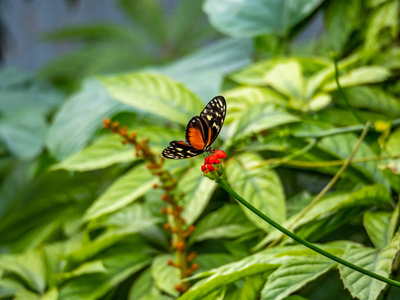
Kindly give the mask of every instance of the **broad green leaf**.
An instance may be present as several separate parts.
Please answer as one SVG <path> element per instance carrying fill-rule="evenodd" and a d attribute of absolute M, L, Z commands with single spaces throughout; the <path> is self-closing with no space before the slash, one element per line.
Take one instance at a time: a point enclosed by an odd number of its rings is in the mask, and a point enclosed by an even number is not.
<path fill-rule="evenodd" d="M 145 251 L 141 246 L 136 239 L 123 244 L 119 244 L 118 247 L 113 247 L 101 253 L 99 257 L 103 262 L 104 266 L 108 271 L 104 273 L 89 274 L 71 279 L 64 284 L 60 290 L 60 299 L 98 299 L 117 286 L 122 282 L 140 270 L 149 265 L 151 261 L 151 257 L 150 253 Z"/>
<path fill-rule="evenodd" d="M 150 209 L 141 203 L 134 202 L 134 203 L 121 209 L 120 209 L 113 213 L 104 216 L 95 220 L 89 224 L 90 229 L 93 229 L 101 227 L 109 227 L 113 229 L 122 228 L 124 231 L 130 228 L 133 228 L 131 229 L 143 227 L 144 224 L 152 225 L 160 219 L 153 217 L 150 211 Z M 160 201 L 162 200 L 158 199 Z"/>
<path fill-rule="evenodd" d="M 190 238 L 194 241 L 200 241 L 208 239 L 233 238 L 246 235 L 256 229 L 254 225 L 248 220 L 238 205 L 226 205 L 221 208 L 203 217 L 196 225 L 196 229 Z"/>
<path fill-rule="evenodd" d="M 317 94 L 310 99 L 308 103 L 308 108 L 312 111 L 317 111 L 322 109 L 329 105 L 331 103 L 332 97 L 330 94 L 324 93 L 320 93 L 318 94 Z"/>
<path fill-rule="evenodd" d="M 121 137 L 117 135 L 108 135 L 98 139 L 91 145 L 79 152 L 69 157 L 52 167 L 53 170 L 62 169 L 73 171 L 78 171 L 82 172 L 92 170 L 100 169 L 116 163 L 128 162 L 136 159 L 134 149 L 128 145 L 123 145 L 121 142 Z"/>
<path fill-rule="evenodd" d="M 145 242 L 141 236 L 137 233 L 155 224 L 154 222 L 143 219 L 134 219 L 127 228 L 109 228 L 95 239 L 90 241 L 84 241 L 79 245 L 78 249 L 73 249 L 67 256 L 69 262 L 74 266 L 79 263 L 81 263 L 98 255 L 108 249 L 114 249 L 113 245 L 127 241 L 132 243 L 136 243 L 135 251 L 146 253 L 151 253 L 151 247 L 147 244 Z"/>
<path fill-rule="evenodd" d="M 352 70 L 344 74 L 339 77 L 339 83 L 342 88 L 354 86 L 381 82 L 386 80 L 391 76 L 389 69 L 379 66 L 363 66 L 365 67 L 360 67 Z M 337 89 L 337 84 L 333 79 L 332 81 L 325 83 L 322 87 L 323 90 L 329 92 Z"/>
<path fill-rule="evenodd" d="M 395 39 L 398 34 L 398 19 L 399 1 L 389 1 L 374 9 L 372 16 L 368 23 L 368 27 L 366 29 L 366 33 L 364 47 L 363 51 L 367 56 L 371 57 L 376 54 L 385 46 L 387 46 L 388 40 Z"/>
<path fill-rule="evenodd" d="M 254 275 L 246 278 L 243 287 L 241 288 L 240 299 L 243 300 L 250 300 L 259 299 L 259 296 L 271 271 L 267 271 L 267 272 Z"/>
<path fill-rule="evenodd" d="M 297 245 L 293 246 L 287 246 L 276 248 L 272 248 L 247 257 L 237 262 L 231 263 L 215 269 L 210 270 L 200 274 L 191 277 L 191 279 L 197 279 L 207 277 L 197 282 L 183 295 L 178 300 L 189 300 L 203 299 L 203 297 L 209 293 L 238 280 L 246 277 L 273 271 L 283 264 L 289 262 L 295 258 L 299 259 L 305 256 L 320 256 L 315 252 L 306 248 L 302 245 Z M 353 243 L 348 241 L 344 242 L 336 242 L 324 245 L 317 245 L 327 251 L 336 255 L 341 255 L 346 247 L 347 247 Z"/>
<path fill-rule="evenodd" d="M 361 267 L 385 277 L 389 277 L 391 272 L 392 264 L 400 247 L 400 237 L 397 233 L 392 240 L 387 246 L 380 250 L 359 246 L 351 247 L 344 252 L 343 259 L 344 259 Z M 387 284 L 383 282 L 379 281 L 341 265 L 339 265 L 339 269 L 341 277 L 345 286 L 350 292 L 352 296 L 361 299 L 376 300 Z"/>
<path fill-rule="evenodd" d="M 324 8 L 324 15 L 325 29 L 327 33 L 327 37 L 329 45 L 331 50 L 341 53 L 345 47 L 353 31 L 357 29 L 361 26 L 359 18 L 361 12 L 362 6 L 362 0 L 351 0 L 349 1 L 330 1 Z"/>
<path fill-rule="evenodd" d="M 2 254 L 0 257 L 0 268 L 13 273 L 19 277 L 33 290 L 39 293 L 43 293 L 46 287 L 46 280 L 45 282 L 46 271 L 44 261 L 43 252 L 40 250 L 33 250 L 18 254 Z"/>
<path fill-rule="evenodd" d="M 172 299 L 166 295 L 162 295 L 162 293 L 155 285 L 154 279 L 152 277 L 151 272 L 151 268 L 148 268 L 142 272 L 134 282 L 131 287 L 129 293 L 128 300 L 157 300 L 155 299 L 165 300 Z"/>
<path fill-rule="evenodd" d="M 167 120 L 186 125 L 189 119 L 195 115 L 198 115 L 203 108 L 203 104 L 194 94 L 181 84 L 172 80 L 165 76 L 147 73 L 134 73 L 132 74 L 100 78 L 102 82 L 113 97 L 119 101 L 130 106 L 138 111 L 150 113 L 167 119 Z"/>
<path fill-rule="evenodd" d="M 358 214 L 361 216 L 365 208 L 370 209 L 372 205 L 381 208 L 390 208 L 390 195 L 388 189 L 380 184 L 374 184 L 376 185 L 366 186 L 352 193 L 344 192 L 338 192 L 329 194 L 323 198 L 299 220 L 294 223 L 295 220 L 297 220 L 298 214 L 293 216 L 281 225 L 286 228 L 290 227 L 294 230 L 303 226 L 307 227 L 307 223 L 312 228 L 315 223 L 333 218 L 340 212 L 345 213 L 354 209 L 358 209 Z M 281 236 L 281 232 L 277 230 L 274 230 L 259 243 L 255 248 L 255 250 L 260 249 L 270 242 Z M 324 228 L 317 227 L 313 230 L 322 231 L 330 228 L 322 227 Z M 332 230 L 336 228 L 336 223 L 330 225 Z M 306 234 L 311 234 L 311 231 Z"/>
<path fill-rule="evenodd" d="M 262 164 L 262 159 L 257 154 L 247 153 L 231 159 L 226 166 L 226 172 L 229 183 L 235 191 L 263 213 L 273 218 L 276 222 L 281 223 L 286 219 L 285 197 L 280 179 L 274 171 L 270 170 L 263 173 L 254 175 L 252 170 L 258 167 Z M 258 227 L 266 231 L 270 230 L 271 226 L 257 216 L 246 208 L 242 207 L 242 208 L 249 219 Z"/>
<path fill-rule="evenodd" d="M 322 138 L 318 144 L 320 148 L 334 155 L 344 159 L 348 158 L 357 142 L 358 138 L 354 134 L 350 133 L 343 134 L 339 134 Z M 389 183 L 387 181 L 384 177 L 382 173 L 377 167 L 378 163 L 375 161 L 368 162 L 363 162 L 351 165 L 352 167 L 357 169 L 361 171 L 365 175 L 376 182 L 381 183 L 388 187 L 389 187 Z M 356 153 L 354 157 L 355 159 L 359 158 L 372 157 L 376 156 L 376 155 L 365 142 L 363 142 Z"/>
<path fill-rule="evenodd" d="M 296 116 L 289 113 L 283 108 L 269 103 L 263 103 L 254 105 L 245 110 L 238 122 L 234 124 L 233 130 L 229 134 L 232 139 L 241 139 L 252 135 L 265 130 L 285 124 L 296 122 L 301 120 Z"/>
<path fill-rule="evenodd" d="M 82 89 L 64 102 L 55 116 L 49 131 L 47 138 L 47 145 L 51 154 L 56 158 L 60 160 L 65 158 L 77 152 L 86 146 L 96 131 L 101 128 L 103 119 L 112 117 L 116 113 L 123 110 L 129 110 L 129 107 L 125 106 L 118 102 L 112 99 L 100 82 L 92 79 L 84 82 Z"/>
<path fill-rule="evenodd" d="M 364 87 L 353 87 L 344 89 L 344 92 L 351 106 L 355 108 L 367 109 L 373 112 L 377 112 L 382 113 L 394 118 L 400 116 L 400 102 L 394 97 L 388 93 L 379 88 L 369 87 L 362 86 Z M 345 103 L 340 94 L 336 92 L 334 95 L 334 102 L 338 104 L 343 107 L 347 107 Z"/>
<path fill-rule="evenodd" d="M 211 99 L 220 93 L 222 83 L 225 75 L 227 75 L 238 69 L 248 65 L 252 62 L 253 44 L 252 39 L 240 39 L 227 38 L 218 41 L 193 53 L 177 61 L 162 67 L 152 68 L 150 70 L 164 75 L 174 79 L 183 84 L 192 91 L 206 103 Z M 186 0 L 192 8 L 193 4 L 190 0 Z M 198 115 L 200 111 L 194 113 Z"/>
<path fill-rule="evenodd" d="M 69 279 L 77 277 L 91 274 L 102 273 L 107 273 L 108 271 L 104 266 L 103 262 L 100 260 L 96 260 L 92 261 L 86 262 L 79 266 L 75 269 L 71 271 L 58 273 L 54 274 L 55 280 L 56 280 L 58 284 L 62 283 Z"/>
<path fill-rule="evenodd" d="M 207 254 L 199 254 L 194 261 L 195 262 L 199 264 L 199 268 L 198 272 L 206 272 L 210 270 L 211 269 L 217 268 L 222 266 L 233 262 L 237 260 L 237 258 L 230 254 L 224 253 L 209 253 Z M 237 243 L 235 246 L 237 247 Z"/>
<path fill-rule="evenodd" d="M 297 76 L 308 77 L 317 72 L 322 72 L 319 77 L 324 78 L 319 80 L 317 86 L 319 86 L 322 81 L 334 75 L 334 70 L 329 61 L 323 59 L 315 58 L 277 58 L 273 59 L 263 60 L 252 64 L 248 67 L 230 76 L 231 79 L 239 83 L 248 85 L 259 86 L 266 86 L 267 84 L 266 77 L 274 85 L 278 87 L 282 86 L 283 83 L 279 82 L 269 74 L 273 69 L 276 75 L 285 80 L 286 87 L 280 87 L 288 93 L 291 88 L 293 91 L 293 84 L 292 84 L 286 80 L 294 75 L 289 72 L 295 70 L 297 77 L 294 77 L 297 82 L 294 86 L 297 87 L 294 89 L 300 91 L 304 88 L 299 86 L 300 81 L 305 80 Z M 341 62 L 339 69 L 341 69 L 350 64 Z M 293 70 L 284 69 L 284 66 L 293 68 Z M 311 96 L 314 92 L 306 95 Z"/>
<path fill-rule="evenodd" d="M 312 1 L 302 0 L 293 2 L 289 0 L 274 0 L 261 2 L 256 0 L 242 1 L 214 0 L 208 0 L 204 2 L 203 9 L 208 16 L 212 25 L 220 31 L 231 36 L 238 37 L 252 37 L 269 34 L 276 34 L 283 37 L 287 35 L 292 27 L 303 20 L 317 8 L 322 2 L 322 0 L 310 0 Z"/>
<path fill-rule="evenodd" d="M 0 141 L 4 142 L 11 153 L 16 157 L 22 160 L 30 160 L 39 155 L 42 151 L 47 131 L 47 127 L 44 116 L 40 113 L 33 111 L 21 109 L 17 112 L 8 114 L 0 119 Z"/>
<path fill-rule="evenodd" d="M 262 291 L 261 296 L 261 300 L 277 300 L 284 299 L 292 293 L 298 290 L 310 282 L 314 280 L 336 266 L 336 263 L 331 260 L 319 255 L 312 256 L 302 256 L 298 258 L 295 258 L 286 262 L 269 276 L 267 281 Z"/>
<path fill-rule="evenodd" d="M 108 214 L 126 206 L 145 194 L 145 193 L 151 189 L 153 185 L 157 180 L 147 169 L 145 165 L 143 164 L 133 168 L 128 172 L 119 178 L 97 199 L 93 203 L 86 212 L 83 218 L 84 221 L 88 221 L 99 217 L 103 215 Z"/>
<path fill-rule="evenodd" d="M 25 84 L 33 79 L 33 74 L 26 72 L 23 71 L 17 68 L 8 66 L 4 66 L 0 71 L 0 88 L 13 88 L 17 86 L 19 87 L 20 86 Z"/>
<path fill-rule="evenodd" d="M 122 145 L 121 141 L 124 140 L 119 136 L 114 134 L 101 137 L 92 144 L 81 151 L 69 157 L 52 167 L 52 170 L 63 169 L 80 172 L 104 168 L 117 163 L 128 162 L 136 160 L 135 151 L 133 145 L 129 144 Z M 180 136 L 184 135 L 184 132 L 170 128 L 147 126 L 136 128 L 132 131 L 137 133 L 138 139 L 145 138 L 149 141 L 149 144 L 153 153 L 158 154 L 168 145 L 171 140 L 176 139 Z"/>
<path fill-rule="evenodd" d="M 390 156 L 399 156 L 400 154 L 400 149 L 399 144 L 400 146 L 400 129 L 396 129 L 390 136 L 386 144 L 386 150 Z"/>
<path fill-rule="evenodd" d="M 214 182 L 205 177 L 202 172 L 198 163 L 189 169 L 180 179 L 177 188 L 180 191 L 184 193 L 183 198 L 180 203 L 183 205 L 184 209 L 182 213 L 182 216 L 187 224 L 193 224 L 202 213 L 204 209 L 207 205 L 217 186 Z"/>
<path fill-rule="evenodd" d="M 17 279 L 7 278 L 6 277 L 2 275 L 2 277 L 0 280 L 0 298 L 2 298 L 11 297 L 15 295 L 19 292 L 26 291 L 26 287 L 23 282 L 19 281 L 17 277 Z M 1 270 L 0 274 L 4 272 L 2 271 Z"/>
<path fill-rule="evenodd" d="M 391 240 L 392 236 L 388 236 L 388 230 L 390 219 L 392 214 L 390 212 L 376 211 L 369 211 L 364 214 L 363 219 L 363 223 L 368 235 L 376 248 L 381 249 L 385 247 L 388 243 Z"/>
<path fill-rule="evenodd" d="M 238 262 L 229 264 L 213 270 L 206 272 L 207 275 L 212 275 L 207 278 L 199 281 L 190 288 L 191 289 L 179 298 L 179 300 L 191 300 L 202 299 L 211 292 L 239 279 L 268 271 L 277 267 L 276 265 L 269 262 L 267 258 L 259 256 L 253 256 Z"/>
<path fill-rule="evenodd" d="M 295 59 L 287 59 L 281 61 L 273 66 L 269 71 L 264 78 L 267 84 L 282 94 L 290 98 L 294 98 L 301 99 L 304 94 L 304 89 L 305 85 L 303 75 L 302 67 L 299 61 Z"/>
<path fill-rule="evenodd" d="M 227 100 L 227 105 L 229 109 L 229 113 L 227 115 L 225 120 L 225 124 L 231 123 L 235 120 L 241 118 L 241 115 L 247 113 L 245 112 L 250 106 L 265 103 L 270 103 L 285 107 L 287 103 L 286 99 L 281 95 L 272 89 L 246 86 L 232 89 L 227 91 L 224 91 L 223 95 Z"/>
<path fill-rule="evenodd" d="M 151 267 L 151 273 L 154 280 L 158 288 L 172 296 L 177 296 L 180 294 L 174 288 L 175 285 L 180 284 L 180 274 L 178 269 L 172 266 L 167 265 L 167 261 L 170 260 L 174 261 L 175 259 L 173 255 L 167 254 L 159 255 L 153 259 Z"/>
<path fill-rule="evenodd" d="M 21 88 L 7 89 L 0 89 L 0 110 L 3 114 L 7 114 L 19 111 L 22 109 L 24 110 L 28 110 L 38 115 L 46 115 L 56 108 L 60 104 L 61 100 L 61 95 L 55 91 L 53 91 L 50 87 L 46 87 L 46 89 L 35 89 L 31 90 L 27 89 L 25 90 Z"/>

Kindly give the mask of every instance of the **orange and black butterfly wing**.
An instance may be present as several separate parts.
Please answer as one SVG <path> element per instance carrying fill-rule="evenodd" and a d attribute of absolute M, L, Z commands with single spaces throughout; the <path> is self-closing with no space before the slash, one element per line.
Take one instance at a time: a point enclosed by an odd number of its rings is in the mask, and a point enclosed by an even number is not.
<path fill-rule="evenodd" d="M 215 140 L 219 134 L 223 125 L 225 119 L 226 111 L 226 102 L 223 96 L 216 96 L 211 100 L 203 110 L 200 115 L 201 119 L 203 119 L 207 124 L 208 131 L 206 137 L 205 135 L 206 141 L 205 139 L 206 144 L 210 146 Z"/>
<path fill-rule="evenodd" d="M 203 150 L 196 149 L 190 145 L 182 141 L 172 141 L 168 147 L 163 150 L 162 155 L 163 157 L 171 159 L 183 159 L 193 157 L 198 155 L 204 152 Z"/>
<path fill-rule="evenodd" d="M 210 136 L 210 129 L 208 123 L 202 118 L 198 116 L 194 116 L 189 122 L 186 128 L 185 137 L 186 140 L 188 144 L 189 144 L 194 148 L 200 150 L 200 149 L 204 149 L 207 144 L 209 144 Z"/>

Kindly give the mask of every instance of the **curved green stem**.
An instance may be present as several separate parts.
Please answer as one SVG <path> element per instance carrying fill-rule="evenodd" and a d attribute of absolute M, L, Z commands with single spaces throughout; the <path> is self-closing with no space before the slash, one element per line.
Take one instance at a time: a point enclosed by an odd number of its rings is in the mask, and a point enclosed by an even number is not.
<path fill-rule="evenodd" d="M 239 202 L 261 218 L 262 219 L 286 235 L 307 247 L 330 259 L 361 273 L 386 283 L 390 284 L 394 286 L 400 287 L 400 282 L 387 278 L 357 266 L 328 252 L 301 238 L 280 225 L 261 212 L 230 188 L 228 184 L 222 179 L 218 179 L 217 183 Z"/>

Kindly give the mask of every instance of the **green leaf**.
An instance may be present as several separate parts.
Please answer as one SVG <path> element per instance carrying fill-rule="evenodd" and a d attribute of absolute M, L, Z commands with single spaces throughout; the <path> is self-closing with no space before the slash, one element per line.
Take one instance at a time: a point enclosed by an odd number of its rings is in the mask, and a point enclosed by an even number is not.
<path fill-rule="evenodd" d="M 265 272 L 272 269 L 276 268 L 276 265 L 269 263 L 265 257 L 257 256 L 252 256 L 238 262 L 232 263 L 210 271 L 206 272 L 206 275 L 211 275 L 211 276 L 198 282 L 191 287 L 190 290 L 180 297 L 179 300 L 192 300 L 201 299 L 208 294 L 224 285 L 226 285 L 241 278 Z"/>
<path fill-rule="evenodd" d="M 23 109 L 14 113 L 10 113 L 0 119 L 0 139 L 4 142 L 11 153 L 18 158 L 22 160 L 30 160 L 39 155 L 42 151 L 47 131 L 47 127 L 44 116 L 40 113 L 33 111 Z"/>
<path fill-rule="evenodd" d="M 385 81 L 389 78 L 391 74 L 389 69 L 379 66 L 366 66 L 353 69 L 346 73 L 347 74 L 340 75 L 339 80 L 340 85 L 342 88 L 354 86 L 381 82 Z M 323 85 L 322 88 L 325 91 L 329 92 L 337 89 L 337 85 L 335 81 L 331 80 Z"/>
<path fill-rule="evenodd" d="M 116 287 L 122 282 L 143 268 L 149 265 L 151 261 L 151 255 L 143 248 L 141 244 L 137 244 L 138 240 L 135 240 L 124 243 L 120 243 L 117 247 L 113 247 L 103 252 L 99 256 L 108 272 L 104 273 L 89 274 L 71 279 L 65 283 L 60 290 L 60 299 L 98 299 Z"/>
<path fill-rule="evenodd" d="M 242 117 L 243 114 L 246 114 L 246 110 L 253 105 L 264 103 L 269 103 L 284 107 L 287 106 L 287 101 L 283 96 L 276 92 L 272 89 L 263 88 L 246 86 L 232 89 L 227 91 L 224 91 L 223 95 L 227 100 L 227 105 L 229 108 L 229 115 L 228 113 L 225 120 L 225 124 L 228 124 Z"/>
<path fill-rule="evenodd" d="M 241 288 L 240 299 L 243 300 L 250 300 L 259 299 L 259 296 L 264 286 L 267 279 L 271 272 L 267 270 L 267 272 L 254 275 L 246 278 L 243 287 Z"/>
<path fill-rule="evenodd" d="M 371 240 L 377 249 L 381 249 L 385 247 L 388 243 L 391 240 L 392 236 L 388 236 L 388 230 L 390 219 L 392 214 L 388 212 L 378 211 L 369 211 L 364 214 L 363 219 L 363 224 Z"/>
<path fill-rule="evenodd" d="M 6 270 L 15 274 L 21 278 L 31 289 L 39 293 L 43 293 L 46 287 L 45 274 L 46 271 L 44 261 L 43 252 L 40 250 L 33 250 L 18 254 L 2 254 L 0 257 L 0 268 Z"/>
<path fill-rule="evenodd" d="M 303 287 L 308 283 L 314 280 L 336 266 L 336 263 L 331 260 L 319 255 L 312 256 L 302 256 L 298 258 L 295 258 L 286 262 L 269 276 L 267 281 L 262 291 L 261 296 L 261 300 L 277 300 L 284 299 L 292 293 Z"/>
<path fill-rule="evenodd" d="M 151 247 L 145 243 L 145 242 L 137 233 L 155 224 L 154 221 L 141 218 L 136 218 L 125 228 L 109 228 L 96 238 L 96 239 L 82 243 L 78 248 L 68 254 L 68 260 L 70 264 L 74 266 L 79 263 L 81 263 L 103 252 L 108 249 L 114 249 L 113 245 L 127 241 L 131 243 L 136 243 L 135 247 L 135 251 L 146 253 L 151 253 Z"/>
<path fill-rule="evenodd" d="M 137 110 L 154 114 L 171 121 L 186 125 L 189 119 L 200 112 L 203 108 L 203 103 L 191 92 L 183 85 L 164 76 L 147 73 L 133 73 L 133 74 L 113 76 L 114 77 L 103 77 L 101 80 L 111 95 L 119 101 L 132 107 Z"/>
<path fill-rule="evenodd" d="M 63 104 L 55 116 L 49 131 L 47 139 L 47 145 L 51 154 L 59 160 L 63 159 L 77 152 L 86 146 L 96 131 L 102 126 L 102 122 L 104 118 L 109 118 L 117 112 L 124 110 L 129 110 L 129 108 L 112 99 L 102 85 L 97 81 L 92 79 L 85 82 L 80 92 L 72 96 L 66 101 Z"/>
<path fill-rule="evenodd" d="M 321 79 L 317 81 L 319 86 L 321 82 L 334 75 L 334 68 L 329 66 L 332 64 L 327 60 L 315 58 L 279 58 L 274 59 L 262 60 L 252 64 L 248 67 L 230 76 L 231 79 L 239 83 L 248 85 L 263 86 L 267 85 L 266 79 L 268 76 L 270 81 L 278 86 L 283 84 L 277 81 L 268 74 L 274 69 L 276 75 L 284 79 L 293 76 L 290 69 L 286 69 L 282 66 L 292 66 L 295 68 L 296 76 L 303 76 L 303 73 L 310 75 L 311 74 L 316 73 Z M 299 87 L 298 83 L 296 84 L 298 91 L 302 90 L 303 87 Z M 291 82 L 286 82 L 289 88 L 291 86 Z M 298 81 L 304 80 L 300 78 L 295 78 Z M 339 67 L 343 68 L 342 63 Z M 322 72 L 320 74 L 315 72 Z"/>
<path fill-rule="evenodd" d="M 0 89 L 0 112 L 7 114 L 20 111 L 21 109 L 28 110 L 37 114 L 42 115 L 46 115 L 56 108 L 61 102 L 61 98 L 60 94 L 48 87 L 46 89 L 42 88 L 42 89 L 37 88 L 33 90 L 25 90 L 21 88 L 7 89 Z"/>
<path fill-rule="evenodd" d="M 346 2 L 342 1 L 330 1 L 326 7 L 324 7 L 324 15 L 325 27 L 330 48 L 334 51 L 341 53 L 344 49 L 353 31 L 360 27 L 360 22 L 359 17 L 361 12 L 362 6 L 362 0 L 351 0 Z M 340 28 L 340 30 L 336 29 Z"/>
<path fill-rule="evenodd" d="M 368 28 L 367 26 L 363 52 L 369 57 L 371 57 L 379 52 L 383 47 L 388 45 L 390 41 L 396 39 L 399 31 L 398 26 L 398 21 L 399 1 L 389 1 L 374 9 L 372 16 L 368 23 Z"/>
<path fill-rule="evenodd" d="M 217 186 L 214 182 L 203 176 L 199 164 L 196 164 L 195 167 L 191 167 L 181 178 L 178 185 L 177 189 L 184 194 L 181 204 L 183 205 L 184 209 L 182 213 L 182 216 L 187 224 L 193 224 L 202 213 L 204 209 L 207 205 L 209 201 Z"/>
<path fill-rule="evenodd" d="M 356 247 L 351 247 L 344 252 L 343 259 L 344 259 L 361 267 L 385 277 L 389 277 L 391 272 L 392 264 L 400 247 L 400 238 L 399 234 L 396 234 L 390 243 L 384 248 L 380 250 L 360 246 Z M 370 277 L 341 265 L 339 265 L 339 271 L 345 287 L 349 290 L 352 296 L 361 299 L 376 300 L 387 284 L 381 281 L 376 280 Z"/>
<path fill-rule="evenodd" d="M 367 109 L 373 112 L 377 112 L 382 113 L 394 118 L 400 116 L 400 103 L 396 98 L 379 88 L 369 87 L 353 87 L 344 89 L 344 92 L 351 106 L 355 108 Z M 334 102 L 338 104 L 343 107 L 347 107 L 344 101 L 338 93 L 334 93 Z"/>
<path fill-rule="evenodd" d="M 84 263 L 75 269 L 69 272 L 65 272 L 58 274 L 56 274 L 58 280 L 62 280 L 62 281 L 76 277 L 89 274 L 102 273 L 107 273 L 108 271 L 104 266 L 103 262 L 100 260 L 93 260 L 95 261 L 91 261 Z"/>
<path fill-rule="evenodd" d="M 196 229 L 190 238 L 194 241 L 200 241 L 208 239 L 233 238 L 246 235 L 256 229 L 254 225 L 248 220 L 238 205 L 226 205 L 221 208 L 203 217 L 196 225 Z"/>
<path fill-rule="evenodd" d="M 238 280 L 246 277 L 267 272 L 270 273 L 281 265 L 296 258 L 300 259 L 305 256 L 320 256 L 317 253 L 301 245 L 296 245 L 294 246 L 287 246 L 276 248 L 272 248 L 247 257 L 237 262 L 231 263 L 215 269 L 210 270 L 200 274 L 191 277 L 191 279 L 196 279 L 204 277 L 208 277 L 197 282 L 183 295 L 178 300 L 193 300 L 200 299 L 209 293 Z M 341 255 L 346 247 L 353 243 L 345 241 L 347 242 L 337 242 L 319 246 L 325 250 L 336 255 Z"/>
<path fill-rule="evenodd" d="M 53 166 L 52 170 L 62 169 L 82 172 L 104 168 L 113 164 L 132 161 L 136 159 L 134 149 L 128 145 L 123 145 L 121 142 L 122 138 L 117 135 L 108 135 L 100 138 L 88 147 L 77 153 L 70 156 L 61 162 Z"/>
<path fill-rule="evenodd" d="M 206 272 L 210 270 L 211 269 L 217 268 L 223 266 L 223 265 L 231 263 L 237 260 L 238 259 L 229 254 L 225 253 L 211 253 L 207 254 L 200 254 L 196 257 L 195 262 L 199 264 L 199 268 L 198 272 Z M 237 247 L 237 244 L 234 245 Z M 197 226 L 196 229 L 197 231 Z"/>
<path fill-rule="evenodd" d="M 253 44 L 252 39 L 239 39 L 227 38 L 218 41 L 193 53 L 188 55 L 177 61 L 162 67 L 152 68 L 150 70 L 164 75 L 174 79 L 186 86 L 205 102 L 207 102 L 212 98 L 219 94 L 224 77 L 236 70 L 248 65 L 252 62 Z M 186 0 L 192 7 L 193 2 Z"/>
<path fill-rule="evenodd" d="M 282 185 L 279 178 L 274 171 L 270 170 L 260 174 L 253 174 L 253 170 L 262 164 L 262 159 L 257 154 L 247 153 L 230 159 L 226 167 L 226 174 L 229 174 L 228 179 L 229 183 L 234 190 L 248 201 L 259 210 L 265 214 L 273 218 L 276 222 L 281 223 L 286 219 L 285 197 Z M 248 209 L 241 206 L 248 218 L 258 227 L 268 232 L 271 228 L 271 226 L 262 220 Z"/>
<path fill-rule="evenodd" d="M 171 299 L 171 298 L 161 294 L 161 292 L 155 285 L 154 279 L 152 277 L 151 272 L 151 268 L 147 268 L 142 272 L 134 282 L 131 287 L 129 293 L 128 300 L 149 300 L 154 299 L 154 300 L 158 299 L 163 300 Z"/>
<path fill-rule="evenodd" d="M 174 288 L 175 285 L 180 284 L 180 274 L 178 269 L 172 266 L 167 265 L 167 261 L 170 260 L 174 261 L 174 256 L 169 254 L 163 254 L 155 257 L 153 260 L 151 267 L 151 273 L 154 280 L 158 288 L 170 295 L 177 297 L 180 294 Z"/>
<path fill-rule="evenodd" d="M 309 15 L 322 3 L 322 0 L 302 0 L 294 2 L 289 0 L 274 0 L 263 2 L 252 0 L 248 1 L 208 0 L 204 2 L 203 9 L 208 16 L 212 25 L 225 34 L 237 37 L 253 37 L 273 33 L 283 37 L 287 35 L 290 29 Z"/>
<path fill-rule="evenodd" d="M 251 107 L 244 111 L 240 119 L 235 123 L 233 128 L 228 134 L 230 139 L 237 140 L 247 137 L 271 128 L 277 127 L 281 125 L 300 121 L 300 119 L 296 116 L 287 112 L 284 108 L 268 103 L 263 103 L 250 106 Z"/>
<path fill-rule="evenodd" d="M 145 194 L 145 193 L 151 189 L 154 183 L 156 183 L 156 178 L 147 170 L 146 166 L 142 164 L 134 168 L 119 178 L 97 199 L 94 202 L 87 210 L 83 218 L 84 221 L 88 221 L 99 217 L 103 215 L 108 214 L 126 206 Z"/>
<path fill-rule="evenodd" d="M 343 134 L 339 134 L 322 138 L 319 143 L 319 148 L 326 151 L 335 156 L 345 159 L 349 157 L 353 149 L 357 142 L 358 138 L 354 134 L 350 133 Z M 384 177 L 381 171 L 377 167 L 378 163 L 375 161 L 370 161 L 368 162 L 363 162 L 351 165 L 352 167 L 360 171 L 370 179 L 389 187 L 389 183 Z M 372 157 L 376 156 L 369 146 L 364 142 L 363 142 L 356 153 L 354 157 L 355 159 L 360 158 Z"/>
<path fill-rule="evenodd" d="M 400 142 L 400 129 L 396 129 L 390 136 L 386 144 L 386 149 L 387 153 L 391 156 L 400 156 L 400 146 L 399 148 Z"/>
<path fill-rule="evenodd" d="M 361 215 L 366 207 L 370 209 L 372 205 L 381 208 L 388 208 L 391 206 L 389 190 L 381 184 L 374 184 L 376 185 L 366 186 L 352 193 L 344 192 L 337 192 L 329 194 L 322 198 L 313 208 L 294 224 L 293 222 L 297 220 L 298 214 L 294 215 L 282 225 L 286 228 L 290 227 L 293 230 L 302 226 L 307 228 L 307 224 L 316 231 L 319 232 L 326 230 L 326 224 L 322 225 L 325 227 L 313 227 L 317 221 L 329 220 L 335 217 L 338 213 L 342 212 L 344 213 L 352 211 L 354 208 L 358 208 L 358 214 Z M 255 247 L 255 250 L 259 249 L 282 235 L 280 231 L 274 230 Z M 330 224 L 331 230 L 335 229 L 339 220 L 337 220 L 332 224 Z M 301 237 L 305 238 L 312 233 L 307 231 L 307 234 Z M 352 221 L 355 216 L 352 216 Z"/>
<path fill-rule="evenodd" d="M 136 160 L 135 152 L 133 146 L 128 144 L 124 145 L 120 142 L 124 139 L 115 134 L 111 135 L 102 136 L 89 146 L 52 167 L 52 170 L 63 169 L 80 172 L 101 169 L 117 163 L 128 162 Z M 184 134 L 183 132 L 169 128 L 148 126 L 133 129 L 138 134 L 138 138 L 146 138 L 149 142 L 150 147 L 154 153 L 161 152 L 170 141 Z"/>

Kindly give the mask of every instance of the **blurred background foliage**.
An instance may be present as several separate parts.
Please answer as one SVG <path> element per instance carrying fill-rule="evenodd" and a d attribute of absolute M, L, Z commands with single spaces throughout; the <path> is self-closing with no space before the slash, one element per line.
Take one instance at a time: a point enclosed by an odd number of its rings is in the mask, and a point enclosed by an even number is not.
<path fill-rule="evenodd" d="M 228 115 L 216 147 L 228 152 L 225 168 L 227 181 L 236 191 L 262 211 L 301 236 L 354 263 L 399 281 L 397 255 L 400 245 L 398 230 L 398 194 L 400 190 L 400 100 L 399 0 L 314 0 L 176 1 L 174 6 L 159 0 L 115 0 L 127 23 L 119 25 L 104 22 L 63 28 L 38 37 L 47 43 L 77 42 L 75 49 L 54 59 L 33 73 L 4 65 L 0 73 L 0 299 L 174 299 L 180 296 L 173 286 L 179 282 L 179 272 L 165 263 L 177 253 L 171 245 L 171 233 L 162 227 L 169 220 L 161 212 L 160 191 L 151 188 L 156 179 L 146 170 L 144 162 L 129 145 L 122 145 L 119 137 L 102 130 L 102 119 L 111 117 L 148 140 L 154 152 L 159 153 L 173 140 L 183 138 L 187 121 L 199 112 L 212 97 L 221 94 L 227 99 Z M 168 162 L 165 167 L 178 179 L 177 192 L 182 192 L 183 215 L 188 225 L 195 224 L 196 230 L 188 241 L 189 250 L 199 253 L 195 261 L 200 267 L 191 282 L 196 284 L 180 299 L 380 299 L 399 299 L 400 290 L 358 275 L 286 239 L 278 240 L 279 234 L 237 204 L 200 172 L 201 158 Z M 307 206 L 332 178 L 351 153 L 367 120 L 374 124 L 355 155 L 354 160 L 331 190 L 310 210 Z M 342 91 L 337 89 L 332 53 L 337 57 Z M 0 32 L 3 39 L 8 30 L 3 24 Z M 80 1 L 67 1 L 79 9 Z"/>

